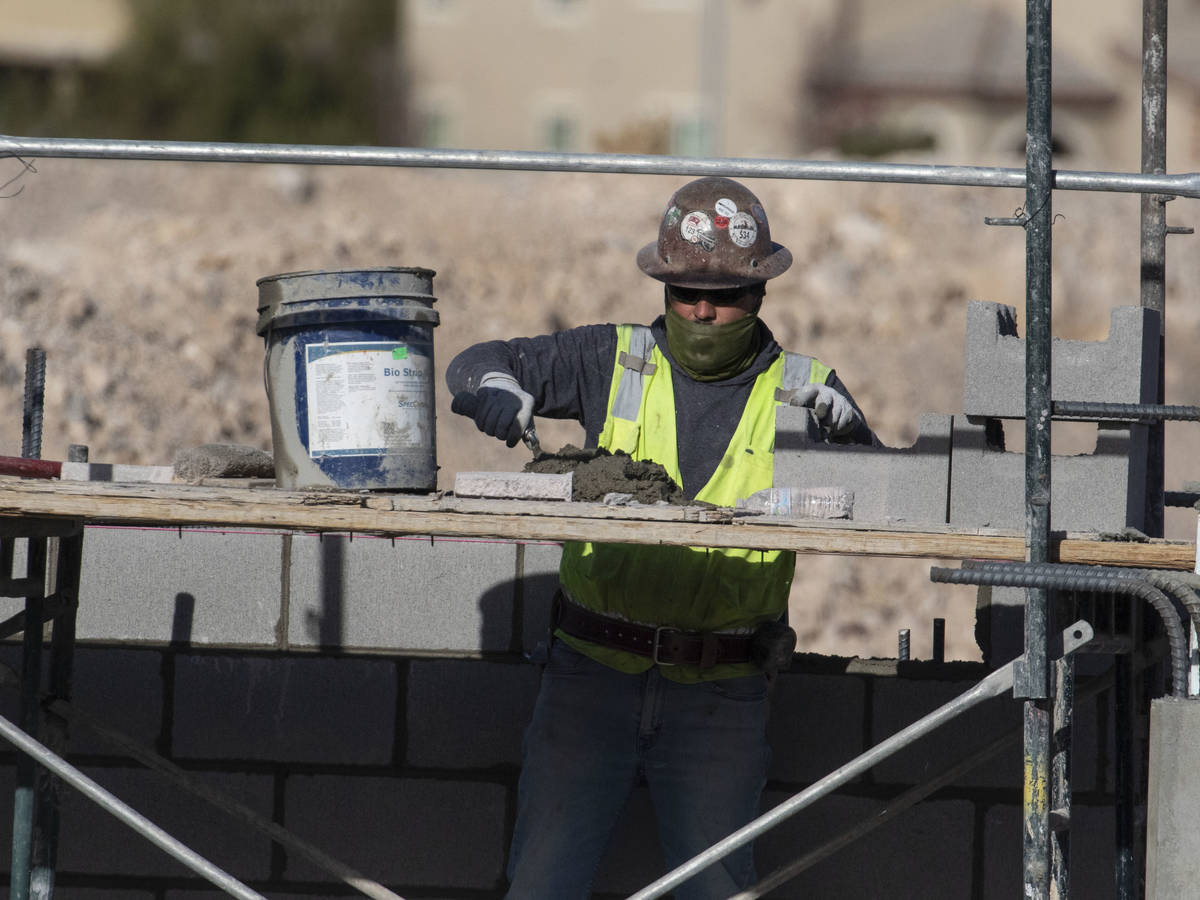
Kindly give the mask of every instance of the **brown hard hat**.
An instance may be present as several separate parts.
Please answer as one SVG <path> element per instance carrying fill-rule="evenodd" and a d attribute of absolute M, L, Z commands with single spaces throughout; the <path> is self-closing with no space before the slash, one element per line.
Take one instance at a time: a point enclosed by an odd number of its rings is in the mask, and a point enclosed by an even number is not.
<path fill-rule="evenodd" d="M 644 273 L 660 281 L 685 287 L 705 289 L 719 289 L 760 283 L 782 274 L 792 263 L 791 253 L 782 245 L 772 242 L 766 214 L 757 197 L 739 182 L 724 177 L 704 177 L 683 185 L 669 200 L 661 222 L 657 241 L 642 248 L 637 255 L 638 265 Z"/>

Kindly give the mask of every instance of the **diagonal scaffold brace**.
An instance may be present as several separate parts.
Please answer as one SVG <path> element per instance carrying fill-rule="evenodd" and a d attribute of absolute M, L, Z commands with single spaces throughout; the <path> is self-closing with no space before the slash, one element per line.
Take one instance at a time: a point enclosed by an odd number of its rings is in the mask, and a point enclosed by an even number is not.
<path fill-rule="evenodd" d="M 627 900 L 649 900 L 660 897 L 709 866 L 870 769 L 883 760 L 966 711 L 987 700 L 1011 693 L 1016 669 L 1025 661 L 1022 655 L 988 675 L 972 688 L 883 741 L 802 791 L 798 793 L 631 896 Z M 1095 633 L 1087 621 L 1079 620 L 1061 632 L 1061 658 L 1067 658 L 1091 641 Z"/>

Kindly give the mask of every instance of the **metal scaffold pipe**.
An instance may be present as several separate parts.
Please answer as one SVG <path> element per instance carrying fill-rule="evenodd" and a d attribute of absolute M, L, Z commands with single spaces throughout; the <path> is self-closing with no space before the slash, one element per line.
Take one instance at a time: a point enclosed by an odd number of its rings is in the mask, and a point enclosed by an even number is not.
<path fill-rule="evenodd" d="M 1020 168 L 752 158 L 697 158 L 681 156 L 353 146 L 23 137 L 0 135 L 0 158 L 70 158 L 209 162 L 511 170 L 629 174 L 747 177 L 834 181 L 880 182 L 1022 189 L 1026 188 L 1026 171 Z M 1151 193 L 1200 199 L 1200 174 L 1154 174 L 1064 170 L 1051 173 L 1055 190 Z"/>
<path fill-rule="evenodd" d="M 0 717 L 0 737 L 9 742 L 29 758 L 53 772 L 78 791 L 82 796 L 98 805 L 174 858 L 231 896 L 247 900 L 267 900 L 262 895 L 248 887 L 183 844 L 36 740 L 7 719 Z"/>

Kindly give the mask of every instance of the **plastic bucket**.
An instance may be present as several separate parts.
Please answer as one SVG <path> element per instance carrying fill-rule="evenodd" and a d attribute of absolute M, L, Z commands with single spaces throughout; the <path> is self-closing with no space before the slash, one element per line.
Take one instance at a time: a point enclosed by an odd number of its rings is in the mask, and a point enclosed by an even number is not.
<path fill-rule="evenodd" d="M 267 276 L 257 281 L 259 296 L 257 332 L 265 341 L 264 380 L 269 399 L 277 486 L 287 489 L 322 487 L 419 491 L 436 490 L 433 328 L 440 322 L 431 291 L 434 271 L 423 268 L 374 268 L 368 269 L 308 271 Z"/>

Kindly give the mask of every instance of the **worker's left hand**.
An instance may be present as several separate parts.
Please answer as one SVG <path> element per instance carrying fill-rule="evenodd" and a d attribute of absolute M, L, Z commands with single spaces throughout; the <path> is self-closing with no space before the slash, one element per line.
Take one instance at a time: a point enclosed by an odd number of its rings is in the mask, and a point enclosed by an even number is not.
<path fill-rule="evenodd" d="M 840 436 L 854 429 L 860 420 L 859 414 L 847 397 L 824 384 L 809 383 L 800 388 L 791 402 L 793 405 L 804 406 L 812 408 L 817 419 L 834 436 Z"/>

